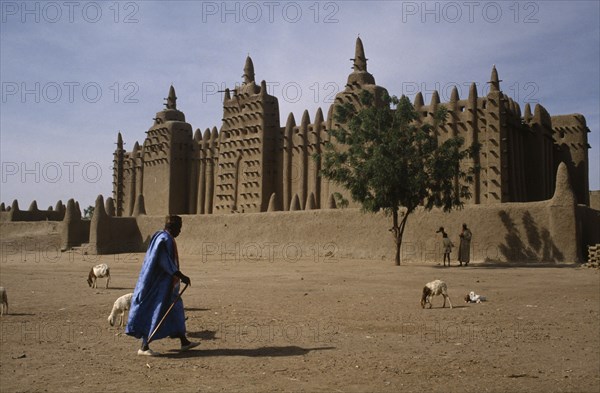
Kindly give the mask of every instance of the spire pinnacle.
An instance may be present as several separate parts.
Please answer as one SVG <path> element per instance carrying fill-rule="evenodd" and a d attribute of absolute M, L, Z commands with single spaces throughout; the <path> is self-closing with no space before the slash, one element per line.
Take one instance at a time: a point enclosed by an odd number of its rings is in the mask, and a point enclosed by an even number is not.
<path fill-rule="evenodd" d="M 253 62 L 249 55 L 248 55 L 245 62 L 243 78 L 244 82 L 244 84 L 250 83 L 255 81 L 255 75 Z"/>
<path fill-rule="evenodd" d="M 173 85 L 171 85 L 169 90 L 169 94 L 167 98 L 166 99 L 167 101 L 165 105 L 167 109 L 177 109 L 176 106 L 176 101 L 177 99 Z"/>
<path fill-rule="evenodd" d="M 117 148 L 119 149 L 123 149 L 123 141 L 122 136 L 120 130 L 118 133 L 117 144 Z"/>
<path fill-rule="evenodd" d="M 355 57 L 352 59 L 353 63 L 353 72 L 349 75 L 347 85 L 374 85 L 375 83 L 374 77 L 367 71 L 367 60 L 368 60 L 365 56 L 364 47 L 361 38 L 357 37 L 356 41 L 355 52 Z"/>
<path fill-rule="evenodd" d="M 458 90 L 456 86 L 454 86 L 452 90 L 450 100 L 451 102 L 455 102 L 459 101 L 459 95 Z"/>
<path fill-rule="evenodd" d="M 495 65 L 494 63 L 491 75 L 491 80 L 487 83 L 491 83 L 490 91 L 500 91 L 500 82 L 497 70 Z"/>
<path fill-rule="evenodd" d="M 355 72 L 363 71 L 367 71 L 367 59 L 365 55 L 364 48 L 362 41 L 359 36 L 357 37 L 355 49 L 355 57 L 352 59 L 353 63 L 353 68 Z"/>

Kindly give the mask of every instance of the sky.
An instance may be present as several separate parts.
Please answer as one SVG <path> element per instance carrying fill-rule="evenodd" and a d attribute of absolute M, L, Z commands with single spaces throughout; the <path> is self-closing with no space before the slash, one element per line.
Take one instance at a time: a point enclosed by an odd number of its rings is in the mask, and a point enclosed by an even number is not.
<path fill-rule="evenodd" d="M 270 92 L 279 98 L 281 125 L 291 111 L 298 120 L 306 109 L 313 120 L 319 106 L 326 114 L 335 94 L 343 89 L 352 65 L 356 36 L 362 37 L 370 73 L 392 94 L 412 97 L 421 90 L 427 104 L 434 90 L 439 90 L 441 101 L 448 102 L 452 88 L 457 85 L 461 99 L 467 98 L 469 85 L 475 81 L 480 96 L 486 95 L 492 66 L 496 64 L 501 81 L 501 90 L 521 105 L 541 103 L 552 115 L 578 113 L 585 115 L 589 129 L 590 190 L 600 190 L 600 2 L 594 1 L 234 1 L 0 1 L 0 159 L 1 163 L 0 200 L 10 205 L 15 198 L 23 210 L 35 199 L 41 209 L 75 197 L 82 207 L 93 205 L 97 195 L 112 196 L 112 157 L 119 130 L 122 134 L 128 152 L 137 140 L 141 145 L 157 111 L 162 110 L 171 84 L 176 88 L 178 107 L 195 130 L 221 126 L 223 89 L 241 83 L 245 57 L 252 56 L 257 81 L 266 80 Z"/>

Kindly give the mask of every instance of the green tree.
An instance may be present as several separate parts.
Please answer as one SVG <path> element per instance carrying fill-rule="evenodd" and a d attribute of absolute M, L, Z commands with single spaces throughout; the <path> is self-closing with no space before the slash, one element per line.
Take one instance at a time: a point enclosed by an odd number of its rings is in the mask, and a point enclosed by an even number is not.
<path fill-rule="evenodd" d="M 93 215 L 95 207 L 90 205 L 86 208 L 84 208 L 84 218 L 91 219 Z"/>
<path fill-rule="evenodd" d="M 477 170 L 476 165 L 464 171 L 459 163 L 463 160 L 474 157 L 478 149 L 477 144 L 463 149 L 464 138 L 452 137 L 438 144 L 435 130 L 445 122 L 447 111 L 442 105 L 434 116 L 433 124 L 418 124 L 418 115 L 409 100 L 404 95 L 399 99 L 386 93 L 375 105 L 374 97 L 364 90 L 359 97 L 361 105 L 357 108 L 349 103 L 337 106 L 335 120 L 342 125 L 328 131 L 331 142 L 326 143 L 322 155 L 322 175 L 348 189 L 353 200 L 360 202 L 364 211 L 375 212 L 382 210 L 392 217 L 393 225 L 391 229 L 396 245 L 395 264 L 400 265 L 400 251 L 407 218 L 417 207 L 422 206 L 427 210 L 437 207 L 449 211 L 463 205 L 462 200 L 471 196 L 468 184 L 473 183 L 473 177 Z"/>

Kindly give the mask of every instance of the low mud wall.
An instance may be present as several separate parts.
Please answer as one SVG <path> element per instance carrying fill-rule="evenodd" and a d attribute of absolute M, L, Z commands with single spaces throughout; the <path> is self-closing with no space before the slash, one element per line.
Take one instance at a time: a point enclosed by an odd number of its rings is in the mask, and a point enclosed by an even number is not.
<path fill-rule="evenodd" d="M 183 215 L 183 230 L 177 240 L 180 253 L 199 255 L 205 258 L 216 258 L 225 262 L 262 260 L 270 258 L 292 260 L 303 258 L 312 258 L 326 262 L 333 258 L 352 258 L 393 260 L 395 251 L 393 239 L 389 231 L 391 227 L 391 218 L 381 214 L 362 213 L 359 209 L 344 209 L 228 215 Z M 456 261 L 461 225 L 465 222 L 473 232 L 473 239 L 471 243 L 471 260 L 477 262 L 489 261 L 548 262 L 573 263 L 581 260 L 575 211 L 574 207 L 552 206 L 550 201 L 531 203 L 510 203 L 492 206 L 468 206 L 463 209 L 447 213 L 437 210 L 416 212 L 409 217 L 404 236 L 401 254 L 403 263 L 418 263 L 439 262 L 442 258 L 441 235 L 434 232 L 443 225 L 456 246 L 452 253 L 452 260 Z M 140 216 L 136 219 L 146 245 L 150 236 L 163 225 L 164 217 Z"/>

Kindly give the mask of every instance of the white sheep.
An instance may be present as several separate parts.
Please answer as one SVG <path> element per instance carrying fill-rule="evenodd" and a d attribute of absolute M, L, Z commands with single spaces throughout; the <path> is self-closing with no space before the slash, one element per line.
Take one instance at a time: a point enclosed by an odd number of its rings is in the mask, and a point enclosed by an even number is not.
<path fill-rule="evenodd" d="M 474 291 L 471 291 L 470 293 L 466 295 L 464 299 L 466 303 L 480 303 L 484 301 L 486 301 L 486 297 L 481 295 L 476 294 Z"/>
<path fill-rule="evenodd" d="M 129 293 L 120 297 L 115 301 L 111 312 L 108 318 L 108 322 L 109 322 L 111 326 L 114 326 L 115 318 L 118 313 L 120 318 L 119 325 L 121 328 L 124 323 L 124 319 L 125 311 L 129 310 L 133 293 Z"/>
<path fill-rule="evenodd" d="M 107 289 L 110 281 L 110 270 L 107 264 L 100 264 L 91 268 L 87 281 L 90 287 L 97 288 L 96 282 L 97 278 L 102 278 L 107 277 L 106 287 Z"/>
<path fill-rule="evenodd" d="M 447 298 L 449 303 L 452 310 L 453 307 L 447 292 L 447 286 L 445 282 L 440 280 L 434 280 L 434 281 L 427 283 L 423 289 L 421 304 L 422 308 L 425 308 L 425 306 L 428 302 L 430 309 L 432 306 L 431 299 L 433 296 L 442 295 L 444 299 L 443 307 L 445 307 L 446 300 Z"/>
<path fill-rule="evenodd" d="M 6 291 L 4 287 L 0 287 L 0 295 L 1 303 L 2 303 L 0 307 L 0 316 L 4 314 L 4 313 L 8 314 L 8 304 L 7 295 Z"/>

